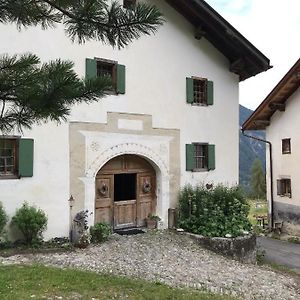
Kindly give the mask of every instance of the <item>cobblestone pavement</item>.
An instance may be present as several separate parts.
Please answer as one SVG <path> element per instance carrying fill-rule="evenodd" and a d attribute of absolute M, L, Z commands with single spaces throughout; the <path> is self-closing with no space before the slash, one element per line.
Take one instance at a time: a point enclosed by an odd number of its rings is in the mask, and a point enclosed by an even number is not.
<path fill-rule="evenodd" d="M 23 264 L 40 263 L 51 266 L 62 267 L 69 267 L 92 271 L 133 277 L 153 281 L 158 281 L 176 287 L 204 288 L 212 292 L 230 294 L 246 299 L 267 299 L 278 300 L 291 299 L 300 300 L 300 284 L 297 278 L 265 269 L 254 265 L 246 265 L 223 257 L 201 248 L 189 237 L 168 232 L 159 231 L 131 236 L 121 236 L 114 234 L 109 241 L 97 246 L 91 246 L 87 249 L 79 249 L 73 252 L 64 253 L 15 255 L 7 258 L 0 257 L 0 264 L 3 265 L 25 263 Z"/>

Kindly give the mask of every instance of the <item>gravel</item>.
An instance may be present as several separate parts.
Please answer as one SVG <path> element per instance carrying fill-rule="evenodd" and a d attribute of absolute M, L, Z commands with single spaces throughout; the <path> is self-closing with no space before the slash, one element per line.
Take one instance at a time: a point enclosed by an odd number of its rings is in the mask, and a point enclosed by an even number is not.
<path fill-rule="evenodd" d="M 164 231 L 155 231 L 147 233 L 129 236 L 112 235 L 108 242 L 95 246 L 91 246 L 87 249 L 78 249 L 74 252 L 62 253 L 17 255 L 6 258 L 0 257 L 0 265 L 41 263 L 50 266 L 75 268 L 103 273 L 126 276 L 164 283 L 174 287 L 189 287 L 199 289 L 204 289 L 216 293 L 230 294 L 245 299 L 268 299 L 273 300 L 300 299 L 300 286 L 298 278 L 253 265 L 248 265 L 220 256 L 202 248 L 194 241 L 186 236 Z"/>

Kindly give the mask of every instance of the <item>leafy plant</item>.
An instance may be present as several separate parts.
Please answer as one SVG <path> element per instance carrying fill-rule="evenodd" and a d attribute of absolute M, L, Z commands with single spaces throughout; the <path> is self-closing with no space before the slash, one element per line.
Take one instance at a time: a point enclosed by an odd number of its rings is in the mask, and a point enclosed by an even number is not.
<path fill-rule="evenodd" d="M 42 241 L 42 235 L 43 231 L 47 228 L 47 217 L 43 211 L 43 210 L 37 208 L 33 206 L 29 206 L 26 201 L 22 206 L 22 207 L 17 210 L 15 215 L 12 219 L 12 224 L 16 226 L 22 233 L 24 237 L 26 244 L 31 245 L 38 242 Z"/>
<path fill-rule="evenodd" d="M 153 220 L 160 221 L 161 219 L 159 216 L 151 214 L 150 212 L 148 215 L 148 219 Z"/>
<path fill-rule="evenodd" d="M 290 237 L 286 240 L 288 240 L 288 242 L 299 244 L 300 244 L 300 237 Z"/>
<path fill-rule="evenodd" d="M 249 212 L 249 206 L 239 187 L 235 187 L 229 188 L 221 185 L 209 190 L 203 186 L 194 187 L 187 185 L 181 190 L 179 197 L 179 225 L 185 230 L 193 233 L 211 237 L 230 235 L 234 237 L 242 235 L 244 231 L 248 231 L 251 229 L 251 225 L 247 217 Z"/>
<path fill-rule="evenodd" d="M 105 223 L 98 223 L 93 226 L 90 227 L 91 239 L 92 242 L 95 243 L 100 243 L 107 240 L 109 236 L 110 236 L 112 232 L 111 227 L 109 224 Z"/>
<path fill-rule="evenodd" d="M 5 226 L 8 220 L 7 214 L 6 213 L 3 207 L 1 201 L 0 204 L 0 235 L 2 234 Z"/>

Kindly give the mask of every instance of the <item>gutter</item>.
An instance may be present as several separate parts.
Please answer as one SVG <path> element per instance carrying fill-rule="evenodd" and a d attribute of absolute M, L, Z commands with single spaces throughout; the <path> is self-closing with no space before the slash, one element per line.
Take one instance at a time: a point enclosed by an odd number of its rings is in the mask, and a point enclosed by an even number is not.
<path fill-rule="evenodd" d="M 272 230 L 274 227 L 274 208 L 273 210 L 274 205 L 273 186 L 273 169 L 272 150 L 272 146 L 271 142 L 254 136 L 248 135 L 244 133 L 244 129 L 241 129 L 242 134 L 246 137 L 265 143 L 269 145 L 269 151 L 270 169 L 270 210 L 270 222 L 271 226 L 268 227 Z"/>

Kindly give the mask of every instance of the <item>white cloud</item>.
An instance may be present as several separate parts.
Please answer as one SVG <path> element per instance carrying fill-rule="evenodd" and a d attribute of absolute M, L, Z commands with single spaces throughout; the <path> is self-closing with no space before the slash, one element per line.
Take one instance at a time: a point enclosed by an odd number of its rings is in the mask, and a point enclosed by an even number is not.
<path fill-rule="evenodd" d="M 268 71 L 251 78 L 240 84 L 240 103 L 252 109 L 256 108 L 297 60 L 300 56 L 300 43 L 298 38 L 300 29 L 300 0 L 294 0 L 260 0 L 242 1 L 249 4 L 247 13 L 233 9 L 229 10 L 228 7 L 234 7 L 236 0 L 227 1 L 217 0 L 207 0 L 207 2 L 264 54 L 269 58 L 274 68 Z"/>

